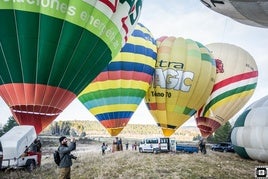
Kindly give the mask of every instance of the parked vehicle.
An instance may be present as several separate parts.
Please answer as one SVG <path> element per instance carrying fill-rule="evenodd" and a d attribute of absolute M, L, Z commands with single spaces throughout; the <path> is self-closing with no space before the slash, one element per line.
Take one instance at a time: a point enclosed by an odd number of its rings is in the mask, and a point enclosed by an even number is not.
<path fill-rule="evenodd" d="M 226 152 L 235 152 L 232 143 L 228 142 L 222 142 L 218 143 L 214 145 L 211 146 L 211 150 L 215 151 Z"/>
<path fill-rule="evenodd" d="M 41 152 L 33 151 L 32 152 L 31 147 L 37 136 L 35 129 L 33 126 L 26 125 L 22 125 L 20 126 L 16 126 L 14 127 L 6 133 L 0 138 L 0 146 L 2 146 L 2 151 L 3 157 L 1 165 L 0 163 L 1 169 L 12 168 L 20 168 L 25 167 L 28 171 L 32 171 L 36 166 L 40 165 L 41 161 Z"/>
<path fill-rule="evenodd" d="M 176 143 L 175 139 L 168 138 L 164 137 L 157 137 L 155 138 L 146 138 L 141 141 L 139 147 L 139 152 L 150 152 L 154 153 L 165 152 L 174 151 L 175 153 L 176 147 Z"/>
<path fill-rule="evenodd" d="M 196 146 L 195 146 L 188 144 L 177 144 L 176 147 L 176 151 L 178 152 L 193 153 L 197 153 L 199 152 L 199 148 Z"/>

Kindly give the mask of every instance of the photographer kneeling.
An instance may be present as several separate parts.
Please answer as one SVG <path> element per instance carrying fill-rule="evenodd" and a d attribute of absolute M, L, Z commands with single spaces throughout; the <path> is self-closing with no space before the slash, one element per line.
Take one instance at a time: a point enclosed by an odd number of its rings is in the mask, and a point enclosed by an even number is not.
<path fill-rule="evenodd" d="M 76 149 L 76 142 L 74 138 L 72 138 L 69 145 L 68 146 L 68 141 L 66 137 L 64 136 L 63 136 L 59 138 L 60 145 L 58 150 L 60 155 L 60 159 L 61 159 L 59 166 L 59 179 L 67 179 L 71 178 L 71 173 L 72 159 L 76 159 L 78 157 L 73 156 L 70 152 Z"/>

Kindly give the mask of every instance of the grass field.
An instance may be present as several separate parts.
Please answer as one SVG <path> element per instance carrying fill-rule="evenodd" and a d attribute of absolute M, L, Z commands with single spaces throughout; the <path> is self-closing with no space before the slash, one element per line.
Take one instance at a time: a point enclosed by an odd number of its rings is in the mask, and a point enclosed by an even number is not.
<path fill-rule="evenodd" d="M 159 154 L 143 153 L 130 149 L 126 151 L 109 152 L 102 156 L 101 153 L 101 142 L 96 142 L 94 141 L 88 144 L 78 144 L 77 150 L 72 153 L 78 157 L 78 159 L 73 161 L 72 172 L 71 174 L 72 178 L 76 179 L 99 178 L 97 179 L 126 178 L 147 178 L 157 179 L 160 178 L 212 178 L 237 178 L 254 178 L 255 174 L 255 167 L 260 166 L 268 166 L 268 163 L 263 163 L 256 161 L 242 159 L 236 153 L 227 153 L 215 152 L 208 149 L 208 153 L 204 155 L 200 153 L 196 154 L 174 153 L 163 153 Z M 57 177 L 58 173 L 57 167 L 52 158 L 53 147 L 44 147 L 43 149 L 44 153 L 41 166 L 31 173 L 23 170 L 16 170 L 2 171 L 0 174 L 0 178 L 6 179 L 15 178 L 48 179 L 53 179 Z"/>

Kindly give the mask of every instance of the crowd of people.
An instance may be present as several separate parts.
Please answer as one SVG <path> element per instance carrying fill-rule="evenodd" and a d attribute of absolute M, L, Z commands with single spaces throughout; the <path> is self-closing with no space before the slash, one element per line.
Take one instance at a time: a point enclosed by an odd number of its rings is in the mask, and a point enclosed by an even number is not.
<path fill-rule="evenodd" d="M 76 142 L 74 138 L 70 139 L 70 143 L 68 145 L 68 139 L 64 136 L 63 136 L 59 138 L 60 145 L 58 149 L 60 156 L 61 160 L 59 166 L 59 178 L 65 179 L 70 178 L 71 174 L 72 159 L 76 159 L 76 157 L 71 154 L 72 151 L 76 149 Z M 112 148 L 109 147 L 107 143 L 103 142 L 101 146 L 101 154 L 104 155 L 108 151 L 114 152 L 117 151 L 123 151 L 123 143 L 121 138 L 116 137 L 112 144 Z M 205 154 L 206 152 L 206 140 L 204 139 L 200 139 L 199 143 L 200 151 Z M 137 150 L 138 146 L 136 140 L 132 145 L 132 150 Z M 36 150 L 38 150 L 42 147 L 40 142 L 36 141 L 35 146 L 36 146 Z M 125 150 L 129 150 L 129 143 L 127 140 L 125 143 Z"/>
<path fill-rule="evenodd" d="M 101 146 L 101 151 L 103 156 L 106 152 L 124 151 L 123 150 L 123 143 L 121 138 L 116 137 L 112 144 L 112 148 L 109 147 L 107 143 L 103 142 Z M 137 142 L 134 142 L 132 145 L 132 150 L 137 150 Z M 129 143 L 130 142 L 126 141 L 125 146 L 125 150 L 129 150 Z"/>

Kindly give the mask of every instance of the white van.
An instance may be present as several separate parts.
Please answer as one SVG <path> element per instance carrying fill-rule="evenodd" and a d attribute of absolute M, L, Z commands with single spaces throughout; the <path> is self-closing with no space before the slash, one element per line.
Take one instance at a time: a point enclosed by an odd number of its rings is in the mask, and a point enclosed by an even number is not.
<path fill-rule="evenodd" d="M 171 139 L 166 137 L 157 137 L 153 138 L 146 138 L 141 141 L 139 147 L 139 152 L 150 152 L 155 153 L 164 152 L 175 151 L 176 149 L 176 143 L 175 139 Z"/>

